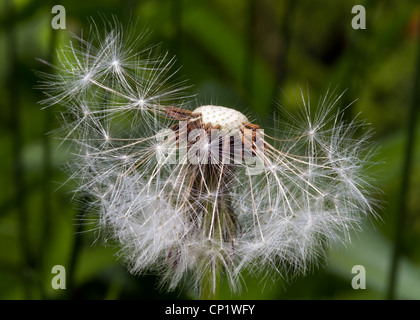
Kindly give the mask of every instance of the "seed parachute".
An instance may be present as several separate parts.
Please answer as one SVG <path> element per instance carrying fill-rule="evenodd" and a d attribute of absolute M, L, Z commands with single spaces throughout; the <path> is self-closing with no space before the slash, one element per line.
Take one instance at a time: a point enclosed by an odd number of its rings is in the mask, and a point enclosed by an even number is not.
<path fill-rule="evenodd" d="M 288 116 L 282 111 L 282 118 L 276 121 L 274 133 L 270 134 L 242 113 L 226 106 L 194 105 L 185 83 L 175 78 L 174 60 L 156 46 L 146 46 L 147 33 L 142 32 L 137 36 L 134 27 L 125 32 L 118 22 L 106 22 L 102 32 L 93 21 L 86 37 L 76 36 L 65 46 L 58 51 L 57 62 L 50 65 L 55 72 L 41 74 L 40 88 L 47 94 L 43 104 L 48 107 L 59 104 L 65 107 L 61 114 L 64 142 L 71 142 L 75 158 L 69 165 L 70 177 L 78 183 L 77 192 L 85 194 L 97 212 L 97 228 L 121 247 L 120 255 L 133 273 L 156 272 L 168 290 L 172 290 L 185 280 L 199 290 L 216 291 L 220 276 L 227 281 L 234 292 L 241 289 L 241 273 L 245 270 L 255 273 L 273 271 L 284 277 L 303 274 L 325 255 L 326 249 L 333 243 L 350 241 L 351 231 L 360 229 L 365 218 L 375 216 L 375 203 L 371 195 L 374 190 L 366 170 L 371 164 L 370 129 L 359 119 L 346 121 L 342 111 L 338 111 L 341 96 L 329 91 L 314 107 L 302 91 L 297 98 L 302 109 L 296 116 Z"/>

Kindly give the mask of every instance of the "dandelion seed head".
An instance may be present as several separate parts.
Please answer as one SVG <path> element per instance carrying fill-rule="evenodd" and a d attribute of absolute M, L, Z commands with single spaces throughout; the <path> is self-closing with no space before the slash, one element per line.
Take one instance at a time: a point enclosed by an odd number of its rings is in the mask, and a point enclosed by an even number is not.
<path fill-rule="evenodd" d="M 98 224 L 107 240 L 116 242 L 120 247 L 119 256 L 134 274 L 156 272 L 168 290 L 174 290 L 182 281 L 187 281 L 200 291 L 202 278 L 223 274 L 233 291 L 240 291 L 241 274 L 244 270 L 278 272 L 285 278 L 306 273 L 332 243 L 349 241 L 351 232 L 358 229 L 365 217 L 375 216 L 375 203 L 370 194 L 375 190 L 364 168 L 372 165 L 370 158 L 369 131 L 356 131 L 365 126 L 359 121 L 343 122 L 343 113 L 336 108 L 341 96 L 329 91 L 314 109 L 303 93 L 297 96 L 303 112 L 295 117 L 284 115 L 275 126 L 278 130 L 271 136 L 237 110 L 222 106 L 205 105 L 192 109 L 184 82 L 175 80 L 173 70 L 174 60 L 143 44 L 144 37 L 122 32 L 122 27 L 115 22 L 108 24 L 104 35 L 95 32 L 89 39 L 78 38 L 60 51 L 56 74 L 42 74 L 44 81 L 40 87 L 47 91 L 46 105 L 63 104 L 68 108 L 61 116 L 63 120 L 64 141 L 73 142 L 76 156 L 69 170 L 71 177 L 79 183 L 77 191 L 89 196 L 91 207 L 97 210 Z M 215 291 L 216 281 L 211 281 L 211 290 Z M 213 131 L 219 134 L 213 139 Z"/>

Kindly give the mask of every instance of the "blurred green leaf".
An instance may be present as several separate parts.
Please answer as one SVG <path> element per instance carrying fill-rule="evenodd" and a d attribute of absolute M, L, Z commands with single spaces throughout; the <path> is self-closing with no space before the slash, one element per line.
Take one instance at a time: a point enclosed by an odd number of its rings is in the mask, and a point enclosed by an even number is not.
<path fill-rule="evenodd" d="M 250 48 L 245 47 L 245 37 L 236 33 L 212 11 L 202 6 L 189 6 L 186 10 L 183 16 L 183 26 L 184 32 L 190 36 L 206 50 L 207 54 L 213 57 L 233 83 L 240 84 L 244 82 L 244 77 L 250 76 L 244 73 L 246 64 L 251 62 L 245 61 L 246 53 Z M 257 95 L 250 101 L 254 110 L 264 115 L 270 110 L 274 83 L 274 76 L 271 71 L 258 56 L 256 56 L 251 74 L 253 78 L 249 80 L 253 91 Z M 248 93 L 243 92 L 244 96 Z"/>
<path fill-rule="evenodd" d="M 353 266 L 358 265 L 364 266 L 366 271 L 366 288 L 380 293 L 380 298 L 385 298 L 387 290 L 392 250 L 392 246 L 379 232 L 372 229 L 368 229 L 357 235 L 350 245 L 346 248 L 341 248 L 329 254 L 328 268 L 334 273 L 348 280 L 349 288 L 351 285 L 351 279 L 356 275 L 351 273 Z M 397 297 L 401 299 L 420 299 L 420 266 L 414 264 L 405 258 L 402 257 L 400 266 L 398 292 Z"/>

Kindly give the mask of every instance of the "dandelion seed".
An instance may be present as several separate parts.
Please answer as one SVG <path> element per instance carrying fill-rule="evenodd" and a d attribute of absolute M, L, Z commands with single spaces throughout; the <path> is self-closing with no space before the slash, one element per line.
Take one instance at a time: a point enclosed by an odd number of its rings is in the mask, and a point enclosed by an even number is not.
<path fill-rule="evenodd" d="M 77 156 L 72 167 L 72 177 L 80 183 L 78 190 L 90 194 L 98 211 L 98 225 L 108 230 L 107 241 L 113 240 L 121 246 L 120 255 L 134 274 L 155 271 L 169 290 L 174 290 L 182 280 L 188 280 L 199 290 L 215 291 L 218 277 L 223 274 L 233 291 L 240 291 L 241 271 L 277 270 L 283 277 L 303 273 L 325 253 L 325 245 L 350 239 L 350 231 L 358 228 L 365 217 L 375 216 L 375 203 L 369 194 L 374 190 L 363 170 L 369 165 L 368 142 L 370 131 L 358 136 L 355 132 L 364 126 L 360 121 L 343 122 L 342 113 L 334 112 L 340 97 L 328 92 L 320 101 L 316 112 L 311 114 L 310 102 L 301 95 L 302 115 L 277 123 L 278 132 L 272 137 L 240 112 L 227 107 L 206 105 L 193 108 L 189 106 L 184 84 L 175 80 L 172 70 L 174 60 L 158 54 L 154 47 L 144 49 L 143 38 L 125 34 L 115 21 L 115 26 L 102 37 L 95 30 L 91 41 L 76 37 L 79 47 L 72 44 L 59 51 L 59 64 L 56 68 L 57 74 L 42 74 L 45 80 L 40 87 L 48 94 L 44 102 L 48 106 L 59 103 L 68 107 L 62 116 L 65 121 L 65 139 L 76 144 Z"/>

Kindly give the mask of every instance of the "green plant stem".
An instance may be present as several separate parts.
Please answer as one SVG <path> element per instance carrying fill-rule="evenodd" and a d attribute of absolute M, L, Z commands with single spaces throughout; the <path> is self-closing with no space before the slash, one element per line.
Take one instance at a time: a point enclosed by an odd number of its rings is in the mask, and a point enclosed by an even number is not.
<path fill-rule="evenodd" d="M 53 117 L 51 108 L 46 108 L 44 115 L 44 121 L 43 157 L 43 172 L 42 195 L 43 217 L 43 222 L 44 228 L 41 241 L 41 248 L 39 256 L 42 264 L 44 261 L 44 255 L 51 239 L 52 221 L 51 188 L 52 174 L 51 139 L 49 135 L 52 128 Z M 51 29 L 50 31 L 49 48 L 46 61 L 52 61 L 58 31 Z M 53 6 L 53 2 L 51 0 L 51 6 Z"/>
<path fill-rule="evenodd" d="M 181 50 L 183 42 L 182 21 L 183 0 L 178 0 L 176 1 L 172 1 L 171 8 L 171 17 L 173 28 L 174 34 L 172 38 L 172 46 L 174 49 L 175 54 L 179 63 L 179 65 L 183 65 L 182 60 L 182 54 Z"/>
<path fill-rule="evenodd" d="M 68 299 L 73 299 L 75 296 L 75 288 L 76 286 L 75 281 L 75 277 L 79 256 L 83 245 L 81 236 L 80 235 L 83 230 L 83 225 L 80 220 L 76 225 L 76 229 L 74 233 L 74 239 L 73 248 L 70 253 L 68 268 L 68 273 L 67 286 L 66 291 Z M 77 212 L 77 217 L 80 218 L 85 217 L 86 213 L 87 213 L 89 200 L 90 200 L 86 194 L 82 194 L 80 197 L 80 206 Z"/>
<path fill-rule="evenodd" d="M 202 265 L 204 271 L 200 289 L 200 300 L 217 300 L 219 296 L 219 285 L 220 279 L 218 261 L 213 261 L 210 254 L 208 262 Z M 209 245 L 213 246 L 213 241 L 218 241 L 222 242 L 223 240 L 221 236 L 220 228 L 222 228 L 223 224 L 222 217 L 213 216 L 213 214 L 207 214 L 204 218 L 204 228 L 205 236 L 209 238 Z M 206 206 L 207 208 L 206 213 L 213 213 L 214 203 L 209 201 Z M 211 179 L 209 179 L 209 183 L 211 183 Z"/>
<path fill-rule="evenodd" d="M 296 10 L 296 1 L 290 0 L 286 0 L 283 5 L 284 5 L 282 14 L 279 18 L 280 23 L 278 29 L 278 34 L 282 42 L 276 58 L 276 64 L 277 66 L 274 71 L 275 75 L 275 80 L 272 93 L 272 98 L 271 111 L 280 112 L 279 108 L 277 108 L 277 105 L 281 88 L 288 76 L 288 59 L 289 51 L 292 42 L 293 24 L 294 15 Z M 274 6 L 272 10 L 275 10 Z"/>
<path fill-rule="evenodd" d="M 26 192 L 24 176 L 25 176 L 22 154 L 22 140 L 20 116 L 19 85 L 19 79 L 16 41 L 17 43 L 15 25 L 16 21 L 15 10 L 13 1 L 8 0 L 8 18 L 6 34 L 7 37 L 8 59 L 10 67 L 10 75 L 8 81 L 8 87 L 10 112 L 10 126 L 13 142 L 12 154 L 13 168 L 13 175 L 15 191 L 15 204 L 18 216 L 19 240 L 20 247 L 22 254 L 22 269 L 24 293 L 26 299 L 32 298 L 31 285 L 32 280 L 30 277 L 31 273 L 34 269 L 34 260 L 32 259 L 29 239 L 28 234 L 28 217 L 25 199 L 26 197 Z"/>
<path fill-rule="evenodd" d="M 213 272 L 210 271 L 204 274 L 201 285 L 200 299 L 203 300 L 217 300 L 219 299 L 220 285 L 220 278 L 218 270 L 217 264 L 213 267 L 215 268 Z M 212 290 L 213 288 L 214 286 L 214 291 Z M 213 274 L 214 271 L 214 276 Z"/>
<path fill-rule="evenodd" d="M 399 197 L 398 213 L 397 218 L 395 234 L 395 242 L 394 251 L 392 257 L 388 291 L 388 299 L 396 299 L 396 287 L 399 265 L 399 259 L 403 250 L 403 234 L 407 212 L 407 201 L 408 199 L 412 168 L 415 140 L 415 132 L 420 100 L 420 28 L 419 26 L 417 44 L 418 42 L 418 54 L 416 64 L 412 92 L 412 102 L 408 117 L 407 140 L 403 166 L 402 179 Z"/>
<path fill-rule="evenodd" d="M 254 95 L 253 88 L 254 71 L 255 57 L 255 40 L 256 42 L 255 28 L 257 12 L 256 13 L 257 7 L 255 0 L 249 0 L 248 3 L 246 15 L 247 17 L 247 22 L 245 32 L 245 40 L 246 38 L 245 49 L 246 47 L 243 69 L 243 84 L 244 92 L 246 93 L 248 101 L 253 104 Z"/>

